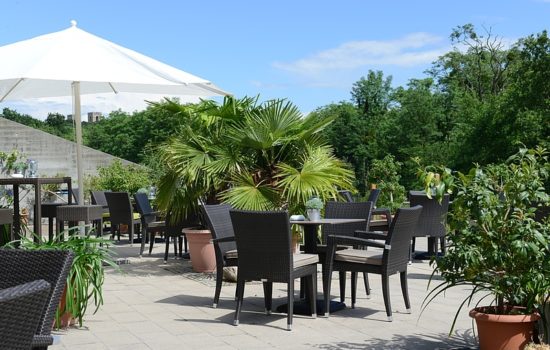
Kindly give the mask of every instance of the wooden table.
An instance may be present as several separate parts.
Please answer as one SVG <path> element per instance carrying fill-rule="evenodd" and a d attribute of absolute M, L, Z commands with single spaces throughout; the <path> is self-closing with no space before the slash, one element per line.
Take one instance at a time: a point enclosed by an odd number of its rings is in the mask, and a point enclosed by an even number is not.
<path fill-rule="evenodd" d="M 68 204 L 72 204 L 72 195 L 71 197 L 72 190 L 71 177 L 51 178 L 42 178 L 39 177 L 35 178 L 0 178 L 0 185 L 9 185 L 13 186 L 14 206 L 14 210 L 13 231 L 16 239 L 20 238 L 21 231 L 19 197 L 19 185 L 33 185 L 35 189 L 35 199 L 34 222 L 34 231 L 38 237 L 41 237 L 42 231 L 41 218 L 41 185 L 46 184 L 61 184 L 66 183 L 68 190 Z"/>

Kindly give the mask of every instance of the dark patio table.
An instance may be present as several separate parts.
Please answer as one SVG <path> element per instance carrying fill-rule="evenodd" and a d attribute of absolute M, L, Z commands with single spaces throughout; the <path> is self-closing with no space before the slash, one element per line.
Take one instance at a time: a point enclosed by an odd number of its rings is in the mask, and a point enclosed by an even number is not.
<path fill-rule="evenodd" d="M 34 230 L 37 236 L 41 237 L 42 232 L 41 217 L 41 184 L 60 184 L 67 183 L 68 193 L 71 193 L 72 188 L 71 177 L 49 178 L 42 178 L 39 177 L 35 178 L 0 178 L 0 185 L 13 185 L 14 209 L 13 231 L 17 240 L 20 236 L 21 230 L 19 204 L 19 185 L 33 185 L 35 189 L 35 200 L 34 223 Z M 68 195 L 68 204 L 72 204 L 72 196 Z"/>
<path fill-rule="evenodd" d="M 318 239 L 317 234 L 319 226 L 324 224 L 333 225 L 351 223 L 364 222 L 366 219 L 330 219 L 321 219 L 312 221 L 308 220 L 291 220 L 289 224 L 295 224 L 303 226 L 304 230 L 304 252 L 310 254 L 318 254 L 317 243 L 318 245 Z M 294 302 L 294 314 L 311 315 L 311 310 L 309 306 L 309 302 L 307 299 L 307 292 L 306 295 L 306 299 Z M 331 301 L 330 308 L 330 313 L 341 310 L 345 308 L 345 304 L 341 302 Z M 317 313 L 321 315 L 325 313 L 324 300 L 317 299 Z M 277 312 L 286 312 L 287 306 L 288 305 L 284 304 L 277 307 Z"/>

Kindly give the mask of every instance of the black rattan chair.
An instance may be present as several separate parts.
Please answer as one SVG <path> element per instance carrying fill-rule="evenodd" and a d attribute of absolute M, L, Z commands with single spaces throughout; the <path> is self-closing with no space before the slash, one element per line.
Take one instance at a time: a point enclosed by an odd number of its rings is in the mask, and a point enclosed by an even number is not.
<path fill-rule="evenodd" d="M 234 324 L 238 325 L 244 295 L 245 281 L 258 280 L 263 282 L 265 298 L 265 308 L 267 314 L 271 313 L 273 282 L 287 283 L 287 299 L 288 303 L 287 324 L 287 329 L 291 330 L 292 326 L 294 295 L 294 279 L 302 277 L 306 279 L 312 316 L 316 318 L 316 289 L 318 256 L 314 254 L 292 254 L 291 245 L 291 235 L 288 212 L 259 212 L 230 210 L 230 215 L 234 230 L 238 251 L 237 302 Z"/>
<path fill-rule="evenodd" d="M 213 307 L 216 308 L 219 302 L 223 278 L 223 268 L 227 266 L 237 266 L 237 260 L 238 256 L 236 246 L 233 228 L 230 215 L 231 206 L 228 204 L 221 204 L 217 205 L 202 205 L 201 209 L 208 228 L 211 232 L 213 238 L 216 260 L 216 286 Z"/>
<path fill-rule="evenodd" d="M 382 278 L 383 297 L 388 320 L 392 321 L 392 313 L 389 292 L 389 276 L 396 273 L 400 273 L 401 286 L 406 308 L 410 312 L 410 304 L 407 285 L 407 271 L 410 241 L 422 209 L 421 205 L 416 207 L 398 209 L 397 214 L 391 224 L 390 229 L 387 235 L 362 231 L 357 231 L 354 237 L 335 235 L 328 235 L 328 240 L 326 262 L 326 272 L 323 277 L 326 310 L 329 310 L 331 281 L 333 271 L 352 271 L 352 309 L 356 303 L 357 272 L 364 272 L 380 274 Z M 337 245 L 353 245 L 354 249 L 337 250 Z M 383 252 L 373 249 L 360 249 L 363 247 L 371 247 L 382 248 Z M 384 242 L 378 242 L 374 240 L 383 240 Z"/>
<path fill-rule="evenodd" d="M 104 210 L 104 212 L 108 213 L 108 205 L 107 200 L 105 194 L 107 192 L 112 192 L 110 191 L 90 191 L 92 204 L 99 205 L 103 206 Z"/>
<path fill-rule="evenodd" d="M 2 349 L 31 349 L 35 333 L 39 325 L 48 297 L 51 288 L 49 283 L 43 280 L 38 280 L 31 282 L 0 290 L 0 331 L 0 343 Z"/>
<path fill-rule="evenodd" d="M 66 280 L 73 261 L 73 253 L 69 251 L 53 250 L 43 250 L 31 251 L 16 249 L 0 249 L 0 289 L 8 288 L 40 279 L 47 281 L 51 286 L 46 305 L 42 312 L 37 330 L 33 340 L 33 348 L 44 349 L 53 343 L 53 338 L 51 335 L 52 326 L 54 321 L 55 313 L 57 309 L 66 284 Z"/>
<path fill-rule="evenodd" d="M 330 219 L 365 219 L 365 222 L 351 223 L 335 225 L 323 225 L 322 228 L 323 245 L 318 245 L 318 251 L 320 260 L 325 270 L 326 244 L 328 235 L 340 235 L 353 237 L 356 230 L 367 231 L 373 204 L 370 202 L 327 202 L 325 210 L 325 218 Z M 345 272 L 341 272 L 339 276 L 340 294 L 341 302 L 345 302 L 346 276 Z M 371 294 L 367 276 L 365 273 L 364 278 L 366 289 L 368 291 L 367 295 Z M 342 247 L 338 249 L 344 249 Z"/>
<path fill-rule="evenodd" d="M 13 209 L 0 209 L 0 245 L 3 245 L 13 240 Z"/>
<path fill-rule="evenodd" d="M 446 229 L 446 219 L 448 211 L 450 195 L 445 194 L 440 204 L 436 198 L 429 199 L 424 191 L 409 191 L 410 206 L 422 205 L 423 209 L 416 228 L 413 235 L 411 249 L 411 258 L 415 248 L 416 237 L 428 237 L 428 242 L 429 252 L 426 256 L 416 255 L 416 259 L 424 258 L 429 259 L 432 254 L 437 254 L 438 238 L 441 246 L 441 252 L 445 254 L 446 239 L 445 241 Z"/>
<path fill-rule="evenodd" d="M 109 219 L 111 226 L 111 235 L 113 238 L 116 231 L 118 238 L 120 242 L 120 225 L 127 225 L 130 245 L 133 245 L 134 241 L 134 233 L 137 232 L 139 237 L 139 230 L 136 230 L 136 226 L 140 226 L 141 220 L 139 219 L 134 219 L 133 209 L 130 200 L 129 194 L 125 192 L 104 192 L 105 197 L 108 205 L 109 213 Z"/>

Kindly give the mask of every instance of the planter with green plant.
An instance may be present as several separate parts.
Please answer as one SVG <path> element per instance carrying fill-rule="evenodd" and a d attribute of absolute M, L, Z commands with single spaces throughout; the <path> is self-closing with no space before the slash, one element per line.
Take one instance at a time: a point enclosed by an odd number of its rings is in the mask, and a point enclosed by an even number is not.
<path fill-rule="evenodd" d="M 74 254 L 74 259 L 68 275 L 66 289 L 56 315 L 56 328 L 65 327 L 71 324 L 71 319 L 75 319 L 81 327 L 89 304 L 92 300 L 95 307 L 94 314 L 103 303 L 104 266 L 108 265 L 116 269 L 119 269 L 113 258 L 114 253 L 109 247 L 110 241 L 105 239 L 92 237 L 90 232 L 84 236 L 79 235 L 79 228 L 73 228 L 63 234 L 69 237 L 63 241 L 61 235 L 56 237 L 50 242 L 46 237 L 35 238 L 22 237 L 20 244 L 20 249 L 39 250 L 46 249 L 71 250 Z"/>
<path fill-rule="evenodd" d="M 309 199 L 305 204 L 305 205 L 307 216 L 310 221 L 315 221 L 320 220 L 321 216 L 321 210 L 323 209 L 324 205 L 323 201 L 320 199 L 316 197 Z"/>
<path fill-rule="evenodd" d="M 548 297 L 550 286 L 550 224 L 535 220 L 535 212 L 538 205 L 549 205 L 549 196 L 545 184 L 548 180 L 548 155 L 546 150 L 539 148 L 535 150 L 522 149 L 504 164 L 474 167 L 468 174 L 459 174 L 456 182 L 457 192 L 449 216 L 450 231 L 448 235 L 449 247 L 445 255 L 432 261 L 435 266 L 434 275 L 439 273 L 443 281 L 429 292 L 424 301 L 423 310 L 436 297 L 454 286 L 471 286 L 471 293 L 461 304 L 452 324 L 451 333 L 462 306 L 475 302 L 475 307 L 469 314 L 476 319 L 481 349 L 520 349 L 529 342 L 536 321 L 542 311 L 541 306 Z M 507 319 L 507 323 L 492 327 L 488 319 Z M 509 321 L 510 316 L 516 316 L 519 322 Z M 511 330 L 513 324 L 519 325 L 519 329 Z M 502 330 L 504 334 L 496 333 Z"/>

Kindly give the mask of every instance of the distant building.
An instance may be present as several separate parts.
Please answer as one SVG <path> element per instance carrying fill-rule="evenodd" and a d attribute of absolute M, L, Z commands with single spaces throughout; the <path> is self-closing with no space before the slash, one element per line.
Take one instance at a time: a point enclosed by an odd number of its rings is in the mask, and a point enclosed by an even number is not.
<path fill-rule="evenodd" d="M 99 112 L 88 112 L 88 122 L 91 123 L 97 122 L 103 119 L 103 115 Z"/>
<path fill-rule="evenodd" d="M 66 117 L 67 121 L 73 121 L 73 115 L 72 114 L 68 114 L 70 115 L 66 115 L 68 116 Z"/>

